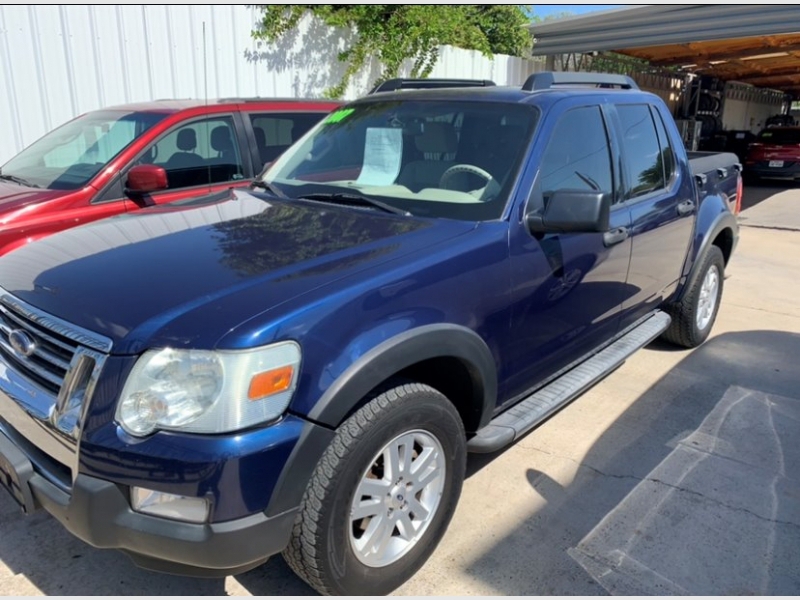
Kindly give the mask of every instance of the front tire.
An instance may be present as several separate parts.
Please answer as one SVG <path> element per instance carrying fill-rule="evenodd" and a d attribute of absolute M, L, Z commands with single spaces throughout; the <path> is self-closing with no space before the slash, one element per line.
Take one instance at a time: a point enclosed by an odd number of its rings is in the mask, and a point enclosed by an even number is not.
<path fill-rule="evenodd" d="M 306 491 L 290 543 L 283 555 L 290 567 L 321 594 L 385 595 L 406 581 L 425 563 L 446 530 L 460 495 L 466 463 L 466 445 L 463 425 L 456 409 L 442 394 L 430 387 L 419 383 L 402 383 L 378 393 L 339 427 L 333 440 L 318 464 Z"/>
<path fill-rule="evenodd" d="M 687 291 L 679 301 L 664 307 L 673 320 L 663 335 L 664 339 L 672 343 L 688 348 L 693 348 L 703 343 L 709 335 L 717 316 L 723 289 L 725 264 L 723 254 L 719 247 L 712 245 L 705 254 L 699 267 L 688 283 Z"/>

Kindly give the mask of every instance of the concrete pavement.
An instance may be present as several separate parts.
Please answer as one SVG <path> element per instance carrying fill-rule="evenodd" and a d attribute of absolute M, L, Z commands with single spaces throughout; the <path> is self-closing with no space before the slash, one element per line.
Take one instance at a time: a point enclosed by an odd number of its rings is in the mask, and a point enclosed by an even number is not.
<path fill-rule="evenodd" d="M 740 219 L 741 224 L 753 227 L 800 231 L 800 212 L 797 208 L 800 191 L 800 184 L 787 182 L 779 180 L 764 180 L 757 186 L 746 187 L 743 209 Z"/>
<path fill-rule="evenodd" d="M 546 594 L 800 594 L 800 432 L 800 301 L 800 230 L 800 206 L 800 189 L 775 186 L 747 190 L 742 222 L 759 226 L 742 228 L 741 242 L 728 269 L 722 305 L 712 339 L 695 351 L 678 350 L 657 342 L 632 357 L 622 368 L 503 453 L 470 459 L 468 479 L 448 533 L 429 563 L 396 593 L 405 595 Z M 0 494 L 0 593 L 7 595 L 68 594 L 205 595 L 245 595 L 310 594 L 312 590 L 297 580 L 279 558 L 247 574 L 214 581 L 171 577 L 140 571 L 118 552 L 93 549 L 73 538 L 44 513 L 24 518 L 4 494 Z M 765 228 L 778 219 L 785 227 L 779 230 Z"/>

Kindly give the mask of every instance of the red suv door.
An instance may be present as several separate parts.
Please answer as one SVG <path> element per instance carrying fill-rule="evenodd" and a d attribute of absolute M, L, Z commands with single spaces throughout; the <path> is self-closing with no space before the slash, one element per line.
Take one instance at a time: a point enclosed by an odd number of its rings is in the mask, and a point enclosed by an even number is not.
<path fill-rule="evenodd" d="M 141 152 L 123 170 L 115 185 L 102 194 L 101 202 L 123 201 L 128 211 L 154 204 L 163 204 L 186 198 L 204 195 L 212 191 L 247 185 L 254 175 L 249 155 L 250 149 L 244 136 L 240 113 L 235 112 L 199 116 L 185 120 L 167 130 Z M 127 179 L 127 171 L 136 166 L 149 164 L 162 167 L 166 171 L 168 188 L 145 195 L 140 201 L 125 194 L 124 183 Z"/>

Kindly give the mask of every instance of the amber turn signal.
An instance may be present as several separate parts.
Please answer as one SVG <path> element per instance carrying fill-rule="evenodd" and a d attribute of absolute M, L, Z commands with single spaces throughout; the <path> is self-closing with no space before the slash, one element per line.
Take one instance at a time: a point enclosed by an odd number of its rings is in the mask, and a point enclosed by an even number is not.
<path fill-rule="evenodd" d="M 251 400 L 257 400 L 278 393 L 288 390 L 291 386 L 294 368 L 291 366 L 286 366 L 257 374 L 251 380 L 247 397 Z"/>

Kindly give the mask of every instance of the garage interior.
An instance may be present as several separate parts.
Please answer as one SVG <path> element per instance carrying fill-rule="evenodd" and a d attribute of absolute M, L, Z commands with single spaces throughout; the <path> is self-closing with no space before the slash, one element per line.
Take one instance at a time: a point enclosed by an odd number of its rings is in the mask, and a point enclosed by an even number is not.
<path fill-rule="evenodd" d="M 669 104 L 689 150 L 727 150 L 742 155 L 757 133 L 767 126 L 792 125 L 800 123 L 800 111 L 791 109 L 800 101 L 800 5 L 697 5 L 657 6 L 653 5 L 623 8 L 582 16 L 535 24 L 530 27 L 535 41 L 532 55 L 546 57 L 548 69 L 623 72 L 633 77 L 642 88 L 659 95 Z"/>

